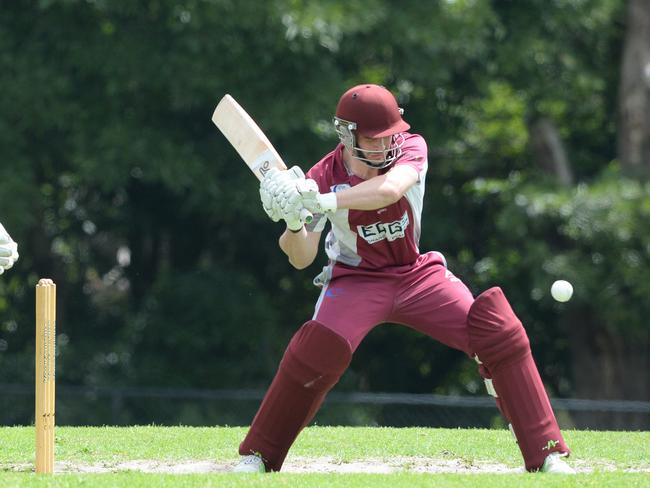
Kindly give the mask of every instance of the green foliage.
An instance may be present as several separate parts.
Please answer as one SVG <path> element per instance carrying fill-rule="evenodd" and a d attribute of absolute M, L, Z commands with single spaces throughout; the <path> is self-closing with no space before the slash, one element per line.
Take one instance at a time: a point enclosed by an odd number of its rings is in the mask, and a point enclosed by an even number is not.
<path fill-rule="evenodd" d="M 575 189 L 560 191 L 552 186 L 513 179 L 506 181 L 475 181 L 471 191 L 480 200 L 497 198 L 503 206 L 495 221 L 499 238 L 492 240 L 489 256 L 477 264 L 477 278 L 484 282 L 505 277 L 523 267 L 537 270 L 529 284 L 531 299 L 539 301 L 544 297 L 553 280 L 563 278 L 572 282 L 576 291 L 574 300 L 592 309 L 608 327 L 621 333 L 643 333 L 646 329 L 645 318 L 650 311 L 644 298 L 650 291 L 646 273 L 650 263 L 650 231 L 647 224 L 650 214 L 650 184 L 624 178 L 613 164 L 600 178 L 588 184 L 580 184 Z M 519 247 L 519 252 L 514 256 L 506 249 Z"/>
<path fill-rule="evenodd" d="M 528 137 L 528 133 L 525 120 L 526 102 L 522 94 L 518 94 L 507 83 L 495 82 L 488 85 L 486 94 L 469 105 L 469 109 L 465 119 L 466 128 L 463 134 L 463 139 L 466 145 L 478 152 L 484 152 L 490 154 L 498 154 L 501 159 L 506 173 L 517 168 L 511 163 L 525 153 Z M 472 168 L 473 171 L 486 170 L 496 165 L 491 160 L 489 165 L 485 164 L 481 167 Z"/>
<path fill-rule="evenodd" d="M 613 163 L 594 181 L 564 191 L 547 181 L 514 175 L 507 180 L 478 179 L 467 185 L 464 192 L 482 206 L 498 208 L 492 215 L 493 235 L 483 243 L 482 253 L 471 271 L 481 288 L 501 284 L 528 330 L 535 354 L 552 391 L 558 394 L 601 397 L 614 393 L 619 398 L 645 398 L 645 391 L 636 380 L 626 381 L 624 371 L 642 364 L 650 346 L 646 318 L 650 310 L 644 297 L 649 291 L 646 277 L 650 261 L 648 225 L 648 210 L 650 203 L 650 187 L 645 183 L 624 178 Z M 550 286 L 555 279 L 568 279 L 574 286 L 574 297 L 566 304 L 559 304 L 550 297 Z M 589 371 L 595 364 L 620 380 L 591 378 Z M 640 381 L 644 384 L 645 373 L 641 373 Z"/>
<path fill-rule="evenodd" d="M 33 365 L 33 286 L 40 276 L 52 276 L 59 285 L 59 381 L 69 384 L 179 386 L 236 388 L 267 385 L 289 337 L 312 312 L 318 292 L 310 282 L 325 260 L 323 254 L 305 273 L 292 270 L 276 246 L 281 226 L 269 223 L 258 207 L 257 183 L 210 121 L 212 110 L 224 92 L 234 95 L 260 124 L 288 162 L 308 168 L 336 143 L 329 121 L 339 95 L 347 86 L 366 81 L 385 84 L 396 94 L 414 131 L 426 137 L 431 152 L 421 248 L 443 250 L 453 270 L 477 293 L 496 283 L 504 287 L 524 320 L 555 391 L 570 395 L 576 385 L 565 355 L 571 346 L 559 323 L 562 309 L 548 301 L 546 290 L 557 276 L 574 281 L 576 302 L 618 334 L 642 334 L 648 288 L 647 186 L 623 179 L 606 165 L 616 158 L 615 109 L 625 1 L 617 0 L 494 2 L 460 1 L 395 3 L 383 0 L 345 2 L 194 0 L 179 3 L 159 1 L 18 0 L 4 3 L 0 23 L 0 148 L 0 219 L 20 244 L 21 260 L 0 279 L 0 382 L 30 383 Z M 369 335 L 340 388 L 480 393 L 465 356 L 402 329 L 386 326 Z M 560 191 L 531 166 L 527 126 L 541 115 L 553 120 L 565 141 L 579 187 Z M 29 422 L 27 414 L 13 413 L 10 421 Z"/>

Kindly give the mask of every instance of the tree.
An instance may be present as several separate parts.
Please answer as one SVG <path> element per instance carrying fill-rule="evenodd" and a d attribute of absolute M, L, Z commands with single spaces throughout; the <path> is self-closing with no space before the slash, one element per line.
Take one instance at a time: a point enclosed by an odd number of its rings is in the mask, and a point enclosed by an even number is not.
<path fill-rule="evenodd" d="M 318 292 L 310 283 L 325 257 L 301 274 L 291 269 L 275 246 L 280 227 L 268 221 L 258 207 L 256 183 L 209 119 L 222 93 L 229 92 L 253 115 L 288 162 L 306 169 L 337 142 L 329 121 L 342 89 L 366 81 L 383 84 L 395 92 L 413 128 L 426 137 L 431 151 L 421 248 L 443 250 L 451 266 L 477 293 L 494 284 L 502 285 L 529 329 L 545 380 L 556 394 L 601 395 L 597 385 L 582 381 L 590 349 L 561 324 L 567 314 L 542 299 L 547 280 L 575 269 L 576 298 L 588 325 L 620 339 L 648 312 L 638 294 L 645 289 L 640 272 L 648 270 L 644 254 L 632 251 L 641 242 L 621 235 L 644 235 L 645 190 L 626 183 L 616 186 L 616 96 L 625 23 L 623 0 L 492 2 L 430 2 L 374 0 L 345 2 L 194 0 L 184 2 L 144 1 L 19 0 L 5 3 L 0 18 L 0 150 L 0 218 L 21 245 L 21 261 L 0 280 L 0 382 L 31 382 L 32 348 L 32 286 L 40 275 L 53 277 L 59 285 L 59 381 L 70 384 L 223 387 L 263 387 L 268 383 L 290 335 L 310 313 Z M 394 326 L 374 331 L 358 353 L 339 388 L 479 393 L 475 365 L 462 355 Z M 600 281 L 621 282 L 611 309 L 586 300 L 581 288 L 597 294 Z M 626 266 L 592 270 L 597 254 L 608 262 L 624 255 Z M 628 336 L 609 356 L 621 365 L 633 339 Z M 559 186 L 541 170 L 548 161 L 553 163 L 565 186 Z M 134 408 L 124 417 L 135 422 L 149 420 Z M 401 368 L 386 367 L 390 356 Z M 608 396 L 626 395 L 627 390 L 611 391 Z"/>
<path fill-rule="evenodd" d="M 619 88 L 620 125 L 618 147 L 620 161 L 629 173 L 647 177 L 650 173 L 650 3 L 643 0 L 629 0 L 627 12 L 627 26 L 621 68 L 621 80 Z"/>

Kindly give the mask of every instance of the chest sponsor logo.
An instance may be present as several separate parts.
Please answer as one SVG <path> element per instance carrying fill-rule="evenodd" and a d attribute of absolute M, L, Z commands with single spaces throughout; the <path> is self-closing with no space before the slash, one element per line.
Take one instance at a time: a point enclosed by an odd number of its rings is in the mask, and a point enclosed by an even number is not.
<path fill-rule="evenodd" d="M 362 226 L 361 225 L 357 226 L 357 232 L 364 240 L 370 244 L 376 243 L 386 239 L 390 242 L 405 237 L 405 232 L 409 224 L 408 212 L 405 212 L 402 218 L 398 220 L 389 223 L 379 222 L 373 224 Z"/>

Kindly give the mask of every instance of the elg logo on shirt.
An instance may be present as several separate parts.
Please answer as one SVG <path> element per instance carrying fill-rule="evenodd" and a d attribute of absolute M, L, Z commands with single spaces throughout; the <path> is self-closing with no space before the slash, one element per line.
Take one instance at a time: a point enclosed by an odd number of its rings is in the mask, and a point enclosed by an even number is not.
<path fill-rule="evenodd" d="M 408 214 L 406 211 L 401 219 L 388 223 L 379 222 L 365 226 L 357 225 L 357 232 L 364 240 L 370 244 L 376 243 L 386 239 L 390 242 L 405 236 L 405 231 L 409 224 L 409 219 Z"/>

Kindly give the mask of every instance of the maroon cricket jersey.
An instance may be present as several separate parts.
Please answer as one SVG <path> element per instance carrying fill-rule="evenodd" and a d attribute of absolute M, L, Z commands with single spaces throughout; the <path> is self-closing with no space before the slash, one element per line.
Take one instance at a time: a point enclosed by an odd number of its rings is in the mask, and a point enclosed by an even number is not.
<path fill-rule="evenodd" d="M 400 200 L 386 207 L 370 211 L 341 209 L 327 215 L 317 214 L 306 230 L 318 232 L 323 231 L 327 220 L 331 222 L 331 229 L 326 236 L 325 249 L 332 265 L 341 264 L 352 267 L 368 270 L 379 270 L 389 267 L 413 264 L 419 256 L 419 242 L 421 231 L 421 217 L 425 187 L 425 179 L 427 167 L 427 148 L 425 140 L 420 135 L 404 133 L 405 139 L 401 156 L 389 168 L 380 171 L 385 172 L 398 165 L 408 165 L 414 168 L 419 176 L 418 180 L 405 194 Z M 309 170 L 307 177 L 317 181 L 320 193 L 337 192 L 366 181 L 348 172 L 343 160 L 344 145 L 340 144 Z"/>

